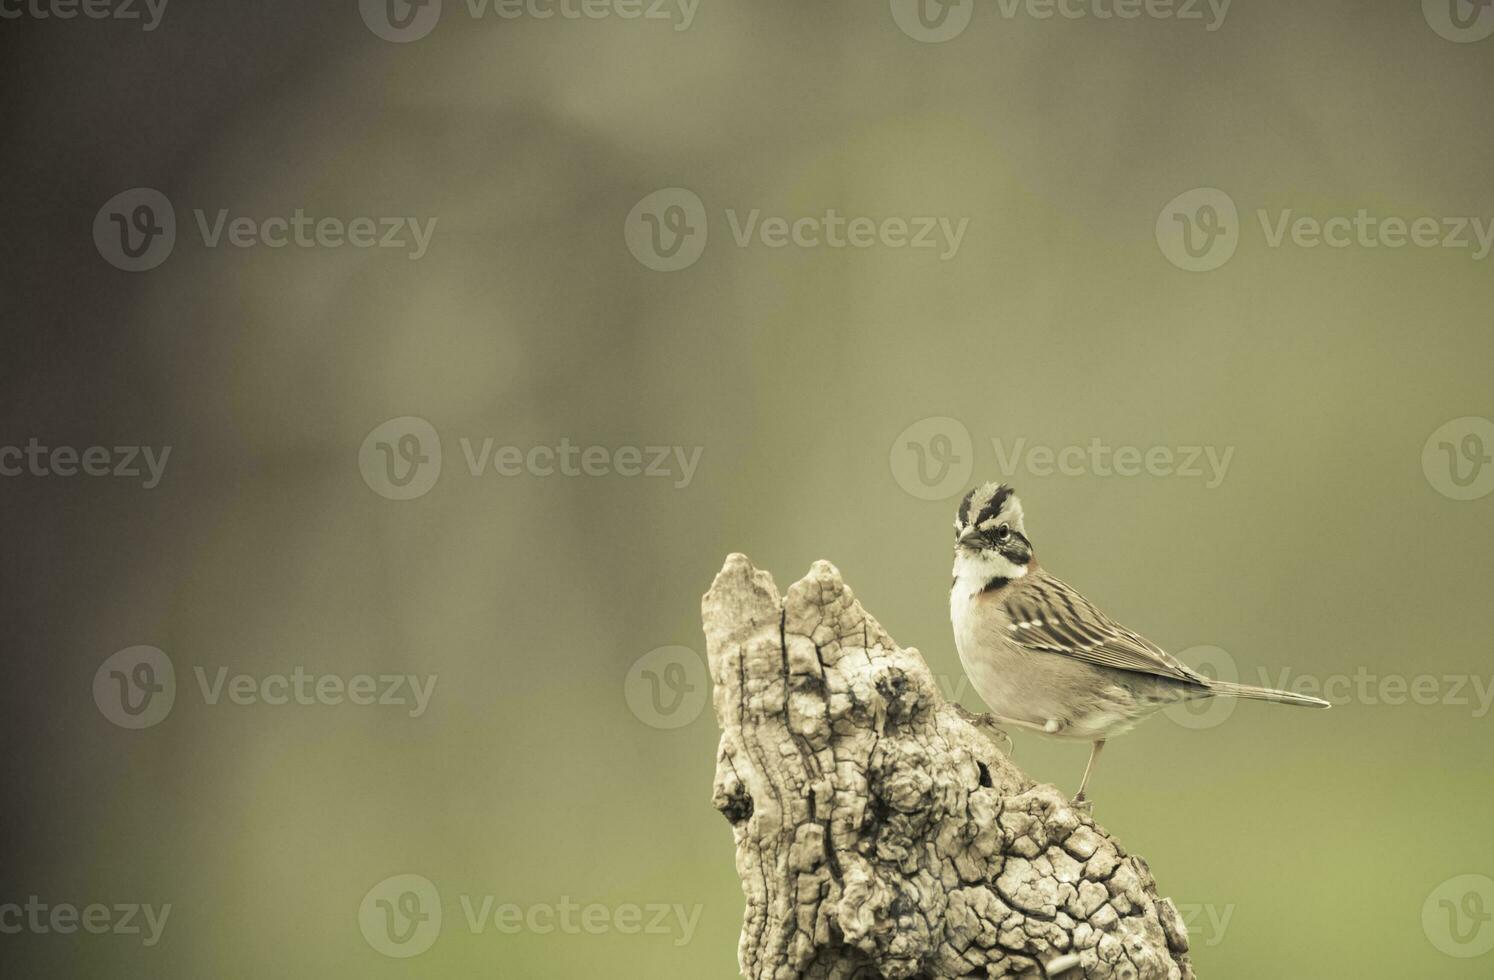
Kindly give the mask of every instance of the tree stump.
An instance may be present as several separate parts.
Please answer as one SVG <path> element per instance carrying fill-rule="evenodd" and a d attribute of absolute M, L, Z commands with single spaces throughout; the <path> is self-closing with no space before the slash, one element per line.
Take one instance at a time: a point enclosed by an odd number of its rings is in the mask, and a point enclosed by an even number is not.
<path fill-rule="evenodd" d="M 900 648 L 853 597 L 834 565 L 821 560 L 781 598 L 770 575 L 733 553 L 701 603 L 721 739 L 712 802 L 731 824 L 746 907 L 739 947 L 739 970 L 748 980 L 849 980 L 1024 977 L 1192 979 L 1186 931 L 1172 900 L 1160 898 L 1146 862 L 1127 852 L 1053 786 L 1034 782 L 1013 765 L 992 740 L 990 722 L 944 700 L 918 650 Z"/>

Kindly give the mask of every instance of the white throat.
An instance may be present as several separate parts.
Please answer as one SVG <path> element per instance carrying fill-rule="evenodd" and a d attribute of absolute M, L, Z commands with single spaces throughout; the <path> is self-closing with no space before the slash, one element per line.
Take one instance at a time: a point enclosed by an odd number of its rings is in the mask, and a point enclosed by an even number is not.
<path fill-rule="evenodd" d="M 1015 564 L 994 550 L 974 551 L 960 547 L 956 552 L 953 570 L 955 582 L 953 591 L 966 595 L 977 593 L 993 578 L 1017 579 L 1027 575 L 1028 566 Z"/>
<path fill-rule="evenodd" d="M 976 654 L 983 643 L 978 625 L 980 618 L 976 611 L 976 599 L 994 578 L 1018 579 L 1026 575 L 1028 568 L 1016 565 L 994 551 L 976 551 L 960 548 L 955 551 L 954 580 L 950 595 L 950 612 L 956 647 L 967 672 L 971 673 Z"/>

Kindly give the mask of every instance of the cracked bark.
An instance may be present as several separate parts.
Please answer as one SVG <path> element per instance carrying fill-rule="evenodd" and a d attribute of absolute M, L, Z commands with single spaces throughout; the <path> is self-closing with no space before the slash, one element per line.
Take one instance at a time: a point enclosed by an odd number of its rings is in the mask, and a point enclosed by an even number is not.
<path fill-rule="evenodd" d="M 918 650 L 900 648 L 859 604 L 832 564 L 820 561 L 781 597 L 771 577 L 737 553 L 729 557 L 702 603 L 717 720 L 722 730 L 713 801 L 732 825 L 746 906 L 739 948 L 739 969 L 749 980 L 850 980 L 1020 977 L 1192 979 L 1185 928 L 1171 900 L 1159 898 L 1146 862 L 1128 853 L 1051 785 L 1033 783 L 995 746 L 988 721 L 944 700 Z"/>

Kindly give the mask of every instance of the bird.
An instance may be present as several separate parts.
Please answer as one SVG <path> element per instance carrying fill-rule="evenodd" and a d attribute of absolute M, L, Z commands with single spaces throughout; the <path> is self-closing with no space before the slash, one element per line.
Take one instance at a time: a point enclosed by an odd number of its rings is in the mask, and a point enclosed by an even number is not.
<path fill-rule="evenodd" d="M 1136 632 L 1110 618 L 1084 596 L 1040 565 L 1025 526 L 1023 507 L 1013 487 L 993 481 L 974 488 L 962 499 L 955 521 L 955 547 L 950 602 L 951 621 L 959 659 L 974 688 L 999 723 L 1061 739 L 1090 741 L 1091 751 L 1073 806 L 1092 808 L 1085 792 L 1106 740 L 1126 732 L 1157 711 L 1174 704 L 1214 697 L 1233 697 L 1319 708 L 1331 707 L 1328 701 L 1292 692 L 1223 681 L 1200 674 Z"/>

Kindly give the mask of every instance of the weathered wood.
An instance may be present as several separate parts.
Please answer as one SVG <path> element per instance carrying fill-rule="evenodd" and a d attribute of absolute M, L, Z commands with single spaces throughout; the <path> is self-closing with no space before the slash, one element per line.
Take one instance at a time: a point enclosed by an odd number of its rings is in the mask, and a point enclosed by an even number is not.
<path fill-rule="evenodd" d="M 1013 765 L 990 737 L 988 723 L 945 701 L 918 651 L 900 648 L 855 599 L 834 566 L 821 560 L 781 598 L 771 576 L 732 554 L 702 602 L 720 741 L 713 802 L 732 824 L 746 906 L 739 948 L 739 969 L 749 980 L 1006 977 L 1192 978 L 1186 932 L 1172 901 L 1159 898 L 1147 864 L 1126 851 L 1050 785 L 1036 784 Z"/>

